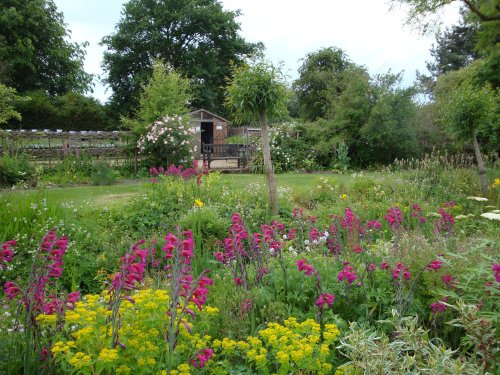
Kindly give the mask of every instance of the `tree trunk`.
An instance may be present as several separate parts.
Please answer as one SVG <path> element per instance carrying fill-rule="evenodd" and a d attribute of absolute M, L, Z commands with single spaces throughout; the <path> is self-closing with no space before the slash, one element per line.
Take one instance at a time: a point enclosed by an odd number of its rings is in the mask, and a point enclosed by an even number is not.
<path fill-rule="evenodd" d="M 270 208 L 273 215 L 278 216 L 278 202 L 276 182 L 273 168 L 271 158 L 269 138 L 268 129 L 265 112 L 261 112 L 259 116 L 261 131 L 261 135 L 263 147 L 263 154 L 264 168 L 266 177 L 266 181 L 268 190 L 268 199 Z"/>
<path fill-rule="evenodd" d="M 475 153 L 481 184 L 482 193 L 483 197 L 486 197 L 488 192 L 487 187 L 486 173 L 486 169 L 484 163 L 482 159 L 479 145 L 477 139 L 476 135 L 474 132 L 473 139 L 473 145 Z"/>

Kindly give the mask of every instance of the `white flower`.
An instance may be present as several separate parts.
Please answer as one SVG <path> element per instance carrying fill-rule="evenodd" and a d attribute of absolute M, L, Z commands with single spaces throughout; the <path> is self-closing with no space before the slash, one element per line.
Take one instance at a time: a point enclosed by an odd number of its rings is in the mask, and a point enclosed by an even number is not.
<path fill-rule="evenodd" d="M 309 243 L 309 240 L 304 240 L 304 244 L 307 245 L 309 245 L 310 241 Z"/>
<path fill-rule="evenodd" d="M 470 196 L 466 198 L 470 200 L 481 201 L 488 201 L 488 199 L 486 198 L 480 197 L 476 197 Z"/>
<path fill-rule="evenodd" d="M 287 239 L 287 235 L 285 234 L 281 237 L 285 240 Z"/>
<path fill-rule="evenodd" d="M 500 220 L 500 215 L 499 213 L 489 212 L 488 213 L 484 213 L 479 216 L 486 218 L 490 220 Z"/>
<path fill-rule="evenodd" d="M 306 246 L 305 250 L 308 252 L 310 252 L 310 250 L 309 246 Z"/>
<path fill-rule="evenodd" d="M 493 210 L 492 213 L 500 214 L 500 210 Z"/>
<path fill-rule="evenodd" d="M 468 217 L 468 216 L 460 214 L 460 215 L 455 216 L 455 220 L 460 220 L 469 218 Z"/>
<path fill-rule="evenodd" d="M 294 249 L 291 245 L 288 249 L 291 253 Z"/>

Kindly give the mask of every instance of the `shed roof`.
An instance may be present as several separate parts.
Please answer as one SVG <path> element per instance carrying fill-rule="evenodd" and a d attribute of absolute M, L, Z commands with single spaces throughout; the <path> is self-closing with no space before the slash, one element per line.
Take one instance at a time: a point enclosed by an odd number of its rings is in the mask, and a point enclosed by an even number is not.
<path fill-rule="evenodd" d="M 223 122 L 229 122 L 228 120 L 218 115 L 206 110 L 201 108 L 201 109 L 196 110 L 189 113 L 192 116 L 199 113 L 204 112 L 222 121 Z"/>

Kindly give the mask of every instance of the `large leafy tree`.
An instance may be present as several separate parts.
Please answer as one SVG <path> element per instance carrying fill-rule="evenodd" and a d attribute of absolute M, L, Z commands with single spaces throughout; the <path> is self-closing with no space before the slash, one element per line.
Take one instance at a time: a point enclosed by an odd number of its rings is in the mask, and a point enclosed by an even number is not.
<path fill-rule="evenodd" d="M 342 50 L 333 47 L 324 48 L 309 54 L 305 57 L 299 70 L 299 78 L 293 83 L 293 88 L 297 95 L 298 102 L 301 116 L 306 120 L 313 121 L 326 116 L 330 103 L 329 92 L 335 91 L 340 92 L 340 76 L 342 72 L 353 65 Z"/>
<path fill-rule="evenodd" d="M 268 118 L 279 117 L 286 113 L 287 93 L 287 89 L 284 77 L 280 69 L 265 61 L 259 61 L 251 65 L 246 65 L 235 69 L 233 73 L 233 77 L 227 88 L 227 93 L 226 104 L 231 110 L 236 122 L 253 121 L 258 120 L 261 128 L 261 133 L 263 148 L 263 152 L 264 166 L 269 196 L 269 203 L 271 210 L 274 215 L 278 215 L 278 206 L 276 182 L 271 157 L 269 138 Z"/>
<path fill-rule="evenodd" d="M 239 65 L 246 57 L 258 51 L 261 46 L 247 43 L 238 33 L 240 28 L 235 19 L 240 12 L 225 11 L 217 0 L 192 0 L 188 1 L 170 0 L 159 1 L 151 0 L 130 0 L 124 5 L 122 17 L 117 26 L 114 34 L 105 37 L 102 42 L 108 48 L 104 55 L 104 67 L 108 74 L 106 81 L 113 90 L 111 103 L 121 114 L 127 114 L 137 106 L 141 85 L 151 76 L 152 62 L 156 59 L 161 59 L 187 77 L 191 79 L 194 85 L 194 107 L 202 107 L 214 111 L 221 110 L 224 92 L 225 77 L 229 75 L 231 63 Z"/>
<path fill-rule="evenodd" d="M 64 24 L 63 15 L 57 11 L 55 4 L 52 0 L 3 0 L 0 9 L 0 81 L 14 88 L 21 94 L 33 90 L 43 90 L 52 96 L 61 95 L 71 91 L 84 92 L 89 89 L 93 77 L 83 70 L 83 62 L 85 54 L 83 45 L 67 42 L 69 32 Z"/>
<path fill-rule="evenodd" d="M 0 124 L 5 123 L 12 118 L 20 120 L 21 116 L 19 112 L 16 111 L 14 105 L 16 101 L 20 99 L 20 98 L 17 94 L 15 89 L 8 87 L 4 85 L 0 84 Z"/>

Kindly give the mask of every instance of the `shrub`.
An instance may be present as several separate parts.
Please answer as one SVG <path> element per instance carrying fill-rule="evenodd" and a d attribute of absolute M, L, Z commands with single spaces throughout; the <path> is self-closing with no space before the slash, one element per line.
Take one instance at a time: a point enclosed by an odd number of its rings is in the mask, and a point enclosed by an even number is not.
<path fill-rule="evenodd" d="M 190 125 L 189 117 L 173 116 L 164 116 L 164 117 L 147 126 L 146 129 L 146 134 L 141 136 L 138 141 L 139 153 L 145 156 L 147 165 L 167 165 L 188 164 L 193 159 L 193 138 L 194 130 Z"/>
<path fill-rule="evenodd" d="M 30 164 L 28 155 L 24 154 L 19 154 L 13 157 L 5 154 L 0 159 L 0 187 L 5 187 L 23 183 L 31 187 L 36 186 L 37 182 L 36 173 L 35 168 Z"/>
<path fill-rule="evenodd" d="M 103 162 L 99 162 L 94 166 L 94 170 L 92 174 L 92 181 L 93 185 L 110 185 L 115 182 L 117 177 L 117 173 L 113 169 Z"/>

